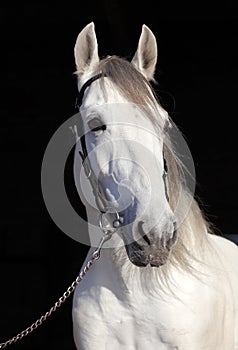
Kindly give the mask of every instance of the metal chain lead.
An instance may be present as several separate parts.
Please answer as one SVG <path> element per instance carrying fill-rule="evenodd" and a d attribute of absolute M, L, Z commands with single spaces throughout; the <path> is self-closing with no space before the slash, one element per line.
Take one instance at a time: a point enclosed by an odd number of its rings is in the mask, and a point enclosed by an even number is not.
<path fill-rule="evenodd" d="M 0 343 L 0 349 L 4 349 L 5 348 L 13 343 L 15 343 L 20 340 L 24 337 L 31 333 L 35 330 L 40 326 L 57 310 L 74 291 L 77 286 L 85 276 L 93 264 L 94 262 L 100 258 L 100 251 L 102 246 L 104 242 L 110 238 L 108 234 L 106 233 L 102 238 L 97 249 L 94 251 L 91 258 L 84 267 L 83 269 L 74 281 L 68 288 L 64 293 L 52 307 L 43 315 L 35 322 L 30 326 L 15 336 L 3 343 Z"/>

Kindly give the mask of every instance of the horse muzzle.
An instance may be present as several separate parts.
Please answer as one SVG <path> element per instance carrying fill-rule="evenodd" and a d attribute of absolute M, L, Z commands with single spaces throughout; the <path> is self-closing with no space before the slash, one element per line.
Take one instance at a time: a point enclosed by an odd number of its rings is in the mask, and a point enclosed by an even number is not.
<path fill-rule="evenodd" d="M 152 230 L 147 234 L 144 233 L 142 225 L 143 225 L 143 222 L 138 222 L 138 230 L 140 234 L 141 238 L 136 241 L 130 243 L 126 245 L 126 249 L 128 256 L 129 260 L 135 265 L 140 267 L 144 267 L 149 264 L 153 267 L 159 267 L 163 265 L 167 262 L 169 256 L 172 248 L 175 244 L 177 240 L 177 230 L 176 223 L 173 223 L 173 228 L 172 232 L 163 232 L 162 236 L 159 236 L 158 233 Z"/>

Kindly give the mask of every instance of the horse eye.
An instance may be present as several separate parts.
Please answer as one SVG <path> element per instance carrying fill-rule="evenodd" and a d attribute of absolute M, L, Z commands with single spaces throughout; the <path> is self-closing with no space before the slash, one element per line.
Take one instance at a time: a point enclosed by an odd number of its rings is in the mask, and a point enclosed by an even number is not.
<path fill-rule="evenodd" d="M 102 124 L 102 121 L 98 119 L 93 119 L 88 122 L 89 129 L 93 132 L 101 131 L 105 131 L 107 127 L 106 126 L 105 124 Z"/>
<path fill-rule="evenodd" d="M 95 132 L 100 131 L 105 131 L 106 129 L 106 125 L 102 125 L 91 129 L 91 131 Z"/>

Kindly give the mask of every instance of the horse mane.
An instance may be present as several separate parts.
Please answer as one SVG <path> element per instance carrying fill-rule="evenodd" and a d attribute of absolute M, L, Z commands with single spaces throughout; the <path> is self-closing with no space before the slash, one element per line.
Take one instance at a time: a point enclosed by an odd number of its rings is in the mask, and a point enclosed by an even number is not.
<path fill-rule="evenodd" d="M 169 203 L 173 211 L 179 208 L 176 208 L 178 197 L 180 196 L 181 203 L 185 205 L 189 203 L 190 207 L 186 215 L 181 222 L 178 229 L 178 240 L 173 249 L 168 262 L 177 267 L 190 272 L 194 270 L 191 263 L 191 257 L 197 261 L 202 261 L 202 254 L 204 250 L 204 245 L 208 243 L 208 233 L 212 233 L 212 226 L 202 210 L 198 201 L 193 195 L 186 184 L 186 180 L 185 173 L 187 169 L 177 155 L 176 148 L 169 133 L 161 129 L 161 115 L 166 115 L 173 128 L 177 128 L 168 114 L 162 107 L 156 94 L 153 88 L 146 78 L 138 71 L 132 63 L 123 58 L 116 56 L 110 56 L 101 60 L 96 69 L 95 73 L 101 73 L 111 80 L 121 94 L 130 102 L 140 105 L 143 110 L 146 110 L 148 115 L 158 130 L 158 132 L 164 132 L 164 155 L 168 170 L 168 181 Z M 102 89 L 105 90 L 104 79 L 101 79 Z M 167 270 L 167 264 L 162 269 Z M 152 109 L 158 113 L 151 113 Z M 147 109 L 148 105 L 151 108 Z"/>
<path fill-rule="evenodd" d="M 98 71 L 110 79 L 117 87 L 119 92 L 129 101 L 136 104 L 144 106 L 148 104 L 155 106 L 155 96 L 151 95 L 149 91 L 153 92 L 152 87 L 149 82 L 135 67 L 132 63 L 122 58 L 115 56 L 109 56 L 99 62 Z"/>

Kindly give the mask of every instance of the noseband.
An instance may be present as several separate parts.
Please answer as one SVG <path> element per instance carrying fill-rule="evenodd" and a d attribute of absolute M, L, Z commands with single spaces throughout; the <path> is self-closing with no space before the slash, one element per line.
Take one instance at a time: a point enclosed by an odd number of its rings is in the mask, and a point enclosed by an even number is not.
<path fill-rule="evenodd" d="M 100 213 L 99 226 L 103 231 L 108 230 L 103 227 L 103 215 L 107 213 L 113 213 L 116 215 L 116 219 L 113 222 L 113 226 L 116 230 L 118 228 L 123 224 L 118 212 L 115 209 L 108 206 L 107 202 L 102 194 L 98 180 L 91 166 L 86 145 L 85 133 L 80 138 L 81 146 L 83 152 L 79 151 L 82 160 L 82 164 L 84 168 L 85 174 L 89 181 L 91 185 L 95 199 L 96 204 Z M 80 90 L 76 99 L 75 105 L 75 109 L 78 113 L 82 104 L 85 91 L 93 82 L 101 78 L 106 76 L 104 73 L 99 73 L 88 80 L 84 83 Z M 166 184 L 167 168 L 166 161 L 164 157 L 164 166 L 163 179 L 165 188 L 165 192 L 167 200 L 169 201 L 169 198 Z"/>

